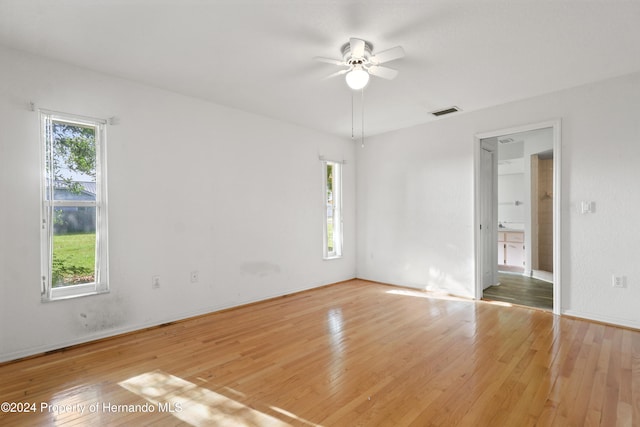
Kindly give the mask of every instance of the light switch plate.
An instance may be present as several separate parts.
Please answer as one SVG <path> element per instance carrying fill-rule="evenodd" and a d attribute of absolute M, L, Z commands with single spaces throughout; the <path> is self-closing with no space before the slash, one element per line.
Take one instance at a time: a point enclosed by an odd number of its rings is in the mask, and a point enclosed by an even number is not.
<path fill-rule="evenodd" d="M 595 209 L 595 205 L 594 202 L 588 201 L 582 201 L 581 204 L 581 213 L 584 214 L 593 213 Z"/>

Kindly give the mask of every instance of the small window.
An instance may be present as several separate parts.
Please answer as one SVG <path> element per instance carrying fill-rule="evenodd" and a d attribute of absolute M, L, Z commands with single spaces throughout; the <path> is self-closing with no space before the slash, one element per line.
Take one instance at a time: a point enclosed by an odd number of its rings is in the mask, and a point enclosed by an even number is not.
<path fill-rule="evenodd" d="M 323 171 L 324 206 L 323 210 L 324 224 L 324 259 L 340 258 L 342 255 L 342 243 L 343 239 L 342 222 L 342 165 L 336 162 L 322 161 Z"/>
<path fill-rule="evenodd" d="M 108 288 L 106 191 L 105 156 L 105 125 L 103 121 L 41 111 L 42 149 L 42 289 L 42 301 L 47 301 L 107 292 Z"/>

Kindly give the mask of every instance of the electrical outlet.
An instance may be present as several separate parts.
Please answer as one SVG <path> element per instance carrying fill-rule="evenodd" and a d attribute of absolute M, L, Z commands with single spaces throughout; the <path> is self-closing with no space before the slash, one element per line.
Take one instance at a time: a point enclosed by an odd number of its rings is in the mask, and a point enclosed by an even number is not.
<path fill-rule="evenodd" d="M 152 289 L 159 289 L 160 287 L 160 276 L 152 276 Z"/>
<path fill-rule="evenodd" d="M 191 283 L 197 283 L 199 279 L 199 272 L 197 271 L 191 271 L 190 275 L 190 279 Z"/>
<path fill-rule="evenodd" d="M 617 276 L 613 275 L 612 278 L 612 286 L 615 288 L 626 288 L 626 277 L 624 276 Z"/>

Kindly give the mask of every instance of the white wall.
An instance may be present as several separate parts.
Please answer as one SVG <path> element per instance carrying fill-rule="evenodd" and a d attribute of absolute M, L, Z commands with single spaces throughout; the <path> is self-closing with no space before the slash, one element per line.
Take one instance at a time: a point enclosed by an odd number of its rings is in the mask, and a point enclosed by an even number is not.
<path fill-rule="evenodd" d="M 357 183 L 358 229 L 357 274 L 361 278 L 470 296 L 474 294 L 473 222 L 474 218 L 474 134 L 543 122 L 557 118 L 562 118 L 562 313 L 634 327 L 640 327 L 640 234 L 640 222 L 636 213 L 640 206 L 640 121 L 640 73 L 618 78 L 480 111 L 453 116 L 420 126 L 369 138 L 365 149 L 357 151 L 358 160 Z M 581 216 L 576 209 L 581 200 L 595 201 L 597 213 Z M 610 276 L 615 274 L 627 277 L 627 289 L 612 289 Z"/>
<path fill-rule="evenodd" d="M 351 141 L 194 99 L 0 48 L 0 233 L 0 362 L 18 357 L 239 304 L 349 279 L 355 277 L 355 152 Z M 46 303 L 40 303 L 39 114 L 27 110 L 29 100 L 46 109 L 103 118 L 117 116 L 118 123 L 107 128 L 111 290 L 110 294 Z M 319 156 L 348 162 L 344 168 L 345 258 L 326 262 L 322 258 L 322 174 Z M 161 276 L 161 289 L 151 290 L 151 276 Z M 192 269 L 200 272 L 198 284 L 189 283 Z"/>

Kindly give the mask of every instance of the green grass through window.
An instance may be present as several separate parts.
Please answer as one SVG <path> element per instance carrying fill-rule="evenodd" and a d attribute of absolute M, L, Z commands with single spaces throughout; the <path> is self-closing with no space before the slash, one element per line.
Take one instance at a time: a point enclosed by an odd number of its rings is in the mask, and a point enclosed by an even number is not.
<path fill-rule="evenodd" d="M 52 283 L 54 287 L 93 282 L 95 279 L 95 255 L 96 237 L 95 233 L 87 233 L 83 234 L 71 234 L 55 235 L 53 241 L 53 269 L 52 273 L 53 279 Z"/>

